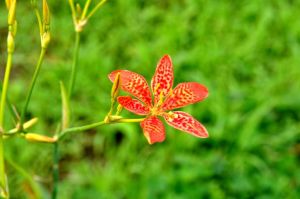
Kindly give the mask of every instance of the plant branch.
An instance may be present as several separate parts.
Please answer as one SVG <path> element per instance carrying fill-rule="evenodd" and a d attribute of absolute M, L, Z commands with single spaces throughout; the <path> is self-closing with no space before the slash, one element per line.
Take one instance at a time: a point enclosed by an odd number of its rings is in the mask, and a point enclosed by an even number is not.
<path fill-rule="evenodd" d="M 59 152 L 58 141 L 54 143 L 53 150 L 53 173 L 52 171 L 53 179 L 53 184 L 52 197 L 50 198 L 55 199 L 57 198 L 58 189 L 59 177 Z"/>
<path fill-rule="evenodd" d="M 46 48 L 42 48 L 41 50 L 39 59 L 35 68 L 34 74 L 31 81 L 28 93 L 26 99 L 25 104 L 21 113 L 20 126 L 20 128 L 23 128 L 23 124 L 25 121 L 25 117 L 30 100 L 33 92 L 34 86 L 35 88 L 36 81 L 40 71 L 44 57 L 44 56 L 46 52 Z"/>
<path fill-rule="evenodd" d="M 19 116 L 18 112 L 17 112 L 15 107 L 10 101 L 8 98 L 7 96 L 6 103 L 11 115 L 12 115 L 13 119 L 15 124 L 17 124 L 17 123 L 19 120 Z M 3 85 L 2 87 L 2 81 L 0 84 L 0 92 L 2 92 Z"/>
<path fill-rule="evenodd" d="M 108 0 L 102 0 L 99 2 L 98 3 L 92 10 L 88 15 L 86 18 L 87 19 L 89 19 L 102 5 Z"/>
<path fill-rule="evenodd" d="M 14 50 L 14 42 L 13 35 L 10 30 L 13 28 L 9 25 L 8 42 L 7 49 L 8 53 L 7 60 L 6 68 L 4 78 L 2 91 L 1 95 L 0 110 L 0 134 L 1 132 L 0 139 L 0 176 L 1 196 L 7 198 L 9 193 L 8 192 L 6 176 L 5 172 L 4 155 L 3 142 L 4 124 L 4 115 L 6 102 L 7 96 L 7 92 L 9 83 L 9 79 L 12 66 L 12 58 Z"/>
<path fill-rule="evenodd" d="M 117 123 L 129 123 L 142 122 L 145 118 L 128 119 L 122 118 L 123 119 L 118 119 L 106 122 L 107 121 L 102 121 L 86 125 L 78 127 L 74 127 L 66 129 L 61 132 L 58 137 L 58 140 L 60 140 L 67 134 L 73 132 L 77 132 L 89 130 L 100 126 L 105 125 Z"/>
<path fill-rule="evenodd" d="M 80 32 L 76 32 L 75 45 L 74 50 L 73 61 L 71 71 L 71 75 L 69 84 L 69 88 L 68 92 L 69 96 L 68 95 L 69 99 L 70 99 L 73 92 L 74 86 L 76 80 L 77 68 L 77 64 L 79 51 L 80 43 Z"/>

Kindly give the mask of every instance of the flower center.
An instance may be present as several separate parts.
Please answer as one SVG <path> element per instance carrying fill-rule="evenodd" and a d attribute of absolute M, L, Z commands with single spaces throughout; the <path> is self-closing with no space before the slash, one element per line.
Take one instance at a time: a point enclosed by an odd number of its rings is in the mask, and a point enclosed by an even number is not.
<path fill-rule="evenodd" d="M 159 96 L 159 98 L 158 102 L 154 104 L 153 108 L 149 111 L 152 113 L 150 114 L 154 116 L 156 115 L 160 115 L 164 112 L 161 110 L 161 106 L 163 103 L 164 99 L 163 92 L 161 92 Z"/>

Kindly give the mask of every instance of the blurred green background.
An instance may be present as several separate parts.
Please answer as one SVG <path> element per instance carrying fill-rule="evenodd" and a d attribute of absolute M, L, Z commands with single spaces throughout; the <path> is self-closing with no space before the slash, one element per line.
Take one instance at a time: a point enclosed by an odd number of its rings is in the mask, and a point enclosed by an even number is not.
<path fill-rule="evenodd" d="M 175 75 L 175 83 L 194 81 L 204 84 L 209 88 L 210 96 L 203 102 L 180 109 L 191 114 L 206 126 L 210 134 L 209 139 L 198 139 L 167 126 L 167 138 L 165 142 L 149 146 L 138 124 L 121 124 L 101 127 L 87 132 L 75 133 L 66 137 L 61 145 L 60 178 L 58 198 L 66 199 L 109 198 L 167 198 L 172 199 L 199 198 L 254 198 L 265 199 L 300 198 L 300 79 L 300 1 L 254 0 L 250 1 L 160 0 L 117 0 L 109 1 L 91 18 L 82 34 L 77 81 L 74 98 L 72 100 L 74 126 L 102 120 L 110 106 L 110 90 L 111 84 L 106 75 L 115 69 L 127 69 L 143 74 L 149 82 L 155 70 L 157 61 L 165 54 L 170 54 L 173 60 Z M 32 131 L 52 136 L 60 117 L 60 99 L 59 80 L 68 83 L 75 36 L 69 7 L 67 1 L 50 1 L 50 8 L 52 12 L 51 25 L 52 40 L 29 108 L 28 118 L 35 116 L 40 120 Z M 17 12 L 18 30 L 16 38 L 16 49 L 9 93 L 11 101 L 21 109 L 40 49 L 39 35 L 36 19 L 29 2 L 18 2 Z M 5 140 L 5 151 L 7 158 L 24 168 L 33 179 L 44 198 L 49 198 L 52 185 L 52 154 L 53 146 L 49 144 L 30 143 L 20 138 Z M 12 198 L 35 198 L 29 181 L 19 172 L 7 162 L 10 189 Z M 0 3 L 0 63 L 2 77 L 6 58 L 6 38 L 7 32 L 5 3 Z M 130 117 L 137 117 L 124 111 L 123 115 Z"/>

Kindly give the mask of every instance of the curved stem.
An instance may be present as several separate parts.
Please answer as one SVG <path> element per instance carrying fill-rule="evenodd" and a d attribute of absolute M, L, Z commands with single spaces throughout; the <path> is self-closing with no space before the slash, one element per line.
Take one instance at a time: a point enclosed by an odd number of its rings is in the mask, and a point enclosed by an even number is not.
<path fill-rule="evenodd" d="M 76 32 L 75 45 L 74 51 L 73 60 L 71 71 L 71 75 L 69 85 L 69 91 L 68 89 L 69 96 L 68 96 L 70 100 L 74 87 L 75 81 L 76 81 L 77 65 L 78 56 L 80 43 L 80 32 Z"/>
<path fill-rule="evenodd" d="M 8 108 L 12 117 L 13 117 L 14 122 L 16 125 L 19 120 L 19 116 L 14 106 L 10 101 L 8 97 L 7 96 L 6 103 Z M 0 91 L 1 93 L 3 88 L 2 83 L 2 81 L 0 84 Z"/>
<path fill-rule="evenodd" d="M 39 74 L 44 57 L 46 50 L 47 49 L 43 48 L 41 50 L 39 59 L 35 68 L 34 74 L 32 78 L 28 93 L 26 99 L 25 104 L 21 113 L 20 125 L 21 129 L 23 126 L 24 120 L 25 122 L 25 117 L 29 103 L 29 102 L 31 98 L 36 81 Z"/>

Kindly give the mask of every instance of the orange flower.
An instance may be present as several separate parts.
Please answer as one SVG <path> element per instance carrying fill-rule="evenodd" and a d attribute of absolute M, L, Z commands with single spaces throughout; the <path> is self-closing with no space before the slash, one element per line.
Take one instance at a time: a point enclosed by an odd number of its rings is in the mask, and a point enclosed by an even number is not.
<path fill-rule="evenodd" d="M 158 117 L 163 117 L 168 124 L 173 127 L 193 135 L 197 137 L 204 138 L 208 137 L 208 133 L 204 126 L 189 114 L 181 111 L 170 111 L 178 108 L 201 101 L 208 96 L 208 91 L 206 87 L 196 82 L 192 82 L 180 83 L 172 90 L 174 76 L 173 71 L 173 67 L 171 59 L 168 55 L 164 55 L 159 62 L 151 82 L 151 87 L 154 97 L 154 102 L 153 102 L 150 89 L 144 77 L 136 73 L 126 70 L 117 70 L 109 74 L 109 78 L 113 83 L 118 73 L 120 74 L 121 85 L 121 89 L 129 93 L 137 99 L 135 99 L 130 96 L 122 96 L 118 97 L 118 101 L 125 109 L 138 115 L 146 115 L 146 119 L 141 124 L 144 134 L 150 144 L 164 141 L 165 137 L 165 129 L 163 123 Z"/>

